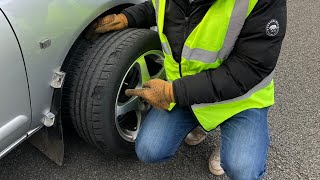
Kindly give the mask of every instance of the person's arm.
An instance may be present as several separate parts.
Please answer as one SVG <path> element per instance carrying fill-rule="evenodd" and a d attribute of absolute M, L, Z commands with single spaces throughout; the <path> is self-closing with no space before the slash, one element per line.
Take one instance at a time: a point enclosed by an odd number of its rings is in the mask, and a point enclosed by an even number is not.
<path fill-rule="evenodd" d="M 128 23 L 128 27 L 145 28 L 149 28 L 153 26 L 156 26 L 156 19 L 155 10 L 151 1 L 146 1 L 146 2 L 132 6 L 123 10 L 121 13 L 122 13 L 127 17 Z"/>
<path fill-rule="evenodd" d="M 246 21 L 233 50 L 227 59 L 223 62 L 221 66 L 216 69 L 208 70 L 192 76 L 183 77 L 173 82 L 174 97 L 178 106 L 187 106 L 202 103 L 212 103 L 239 97 L 247 92 L 259 83 L 273 71 L 276 65 L 286 30 L 286 0 L 260 0 Z M 266 30 L 267 24 L 273 19 L 279 21 L 279 33 L 275 36 L 269 36 Z"/>

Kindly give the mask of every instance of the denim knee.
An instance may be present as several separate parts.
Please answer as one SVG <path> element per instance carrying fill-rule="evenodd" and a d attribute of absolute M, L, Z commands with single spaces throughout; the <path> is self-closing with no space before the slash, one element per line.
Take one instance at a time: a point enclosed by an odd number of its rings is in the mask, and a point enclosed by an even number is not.
<path fill-rule="evenodd" d="M 172 155 L 168 155 L 161 147 L 153 146 L 147 143 L 137 141 L 136 144 L 135 148 L 136 154 L 139 160 L 145 163 L 160 163 L 168 160 L 172 158 Z"/>
<path fill-rule="evenodd" d="M 228 162 L 221 160 L 221 165 L 225 172 L 228 177 L 232 180 L 256 180 L 260 179 L 264 176 L 265 172 L 265 165 L 263 169 L 259 168 L 260 166 L 255 162 L 245 161 L 229 160 L 229 162 Z"/>

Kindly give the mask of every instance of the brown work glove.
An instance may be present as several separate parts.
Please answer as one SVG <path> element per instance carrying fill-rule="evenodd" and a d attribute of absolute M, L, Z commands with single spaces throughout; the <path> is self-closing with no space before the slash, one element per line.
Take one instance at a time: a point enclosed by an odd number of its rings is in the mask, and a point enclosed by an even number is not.
<path fill-rule="evenodd" d="M 173 89 L 172 83 L 167 82 L 163 80 L 158 79 L 154 79 L 148 81 L 144 84 L 142 89 L 127 89 L 124 93 L 128 96 L 138 96 L 143 98 L 149 103 L 156 108 L 160 109 L 168 109 L 170 105 L 171 102 L 174 102 L 174 98 Z"/>
<path fill-rule="evenodd" d="M 86 39 L 90 40 L 92 43 L 95 39 L 96 40 L 100 33 L 105 33 L 109 31 L 115 30 L 119 30 L 124 28 L 128 26 L 128 21 L 125 15 L 121 13 L 119 14 L 114 14 L 108 15 L 95 21 L 91 26 L 88 31 L 86 35 Z"/>
<path fill-rule="evenodd" d="M 115 14 L 108 15 L 103 18 L 98 20 L 97 28 L 95 30 L 96 33 L 103 33 L 114 30 L 119 30 L 124 28 L 128 26 L 128 21 L 125 15 L 121 13 L 117 15 Z"/>

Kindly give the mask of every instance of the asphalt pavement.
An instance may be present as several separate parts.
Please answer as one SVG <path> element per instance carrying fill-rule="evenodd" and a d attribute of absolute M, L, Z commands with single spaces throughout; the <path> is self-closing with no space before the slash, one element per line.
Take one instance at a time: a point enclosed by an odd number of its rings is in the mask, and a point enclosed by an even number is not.
<path fill-rule="evenodd" d="M 292 180 L 299 179 L 320 179 L 320 87 L 320 19 L 320 1 L 300 0 L 288 0 L 288 25 L 287 34 L 276 71 L 275 81 L 276 87 L 276 104 L 271 109 L 269 116 L 269 122 L 271 138 L 271 143 L 268 160 L 267 175 L 265 179 L 288 179 Z M 66 135 L 65 160 L 63 166 L 57 166 L 26 141 L 10 153 L 0 161 L 0 180 L 15 179 L 226 179 L 225 175 L 217 178 L 209 173 L 207 161 L 213 148 L 214 141 L 218 141 L 218 132 L 214 131 L 201 145 L 194 147 L 182 146 L 173 160 L 164 164 L 149 165 L 138 162 L 136 158 L 116 157 L 110 154 L 103 154 L 83 141 L 75 134 L 71 132 Z"/>

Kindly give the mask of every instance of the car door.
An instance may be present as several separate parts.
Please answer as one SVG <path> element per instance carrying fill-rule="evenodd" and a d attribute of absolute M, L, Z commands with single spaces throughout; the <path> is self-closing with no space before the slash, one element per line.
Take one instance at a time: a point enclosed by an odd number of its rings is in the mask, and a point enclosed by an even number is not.
<path fill-rule="evenodd" d="M 0 10 L 0 158 L 25 138 L 31 123 L 31 113 L 29 93 L 25 68 L 18 42 L 12 29 L 1 9 Z"/>

